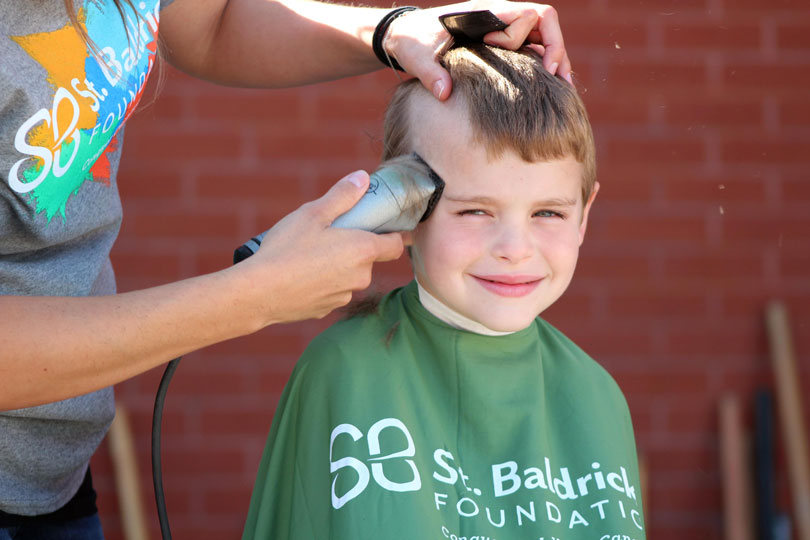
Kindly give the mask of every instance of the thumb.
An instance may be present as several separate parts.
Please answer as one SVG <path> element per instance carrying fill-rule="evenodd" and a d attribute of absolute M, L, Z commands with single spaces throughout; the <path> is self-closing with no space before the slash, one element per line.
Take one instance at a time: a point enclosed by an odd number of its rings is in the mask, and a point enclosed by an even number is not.
<path fill-rule="evenodd" d="M 367 172 L 360 170 L 351 173 L 340 180 L 327 191 L 327 193 L 313 203 L 313 208 L 323 223 L 328 226 L 339 216 L 346 212 L 355 205 L 366 192 L 369 185 L 369 176 Z"/>
<path fill-rule="evenodd" d="M 449 73 L 435 61 L 430 62 L 416 67 L 410 72 L 414 75 L 419 78 L 424 87 L 433 94 L 434 97 L 440 101 L 445 101 L 449 96 L 452 90 L 452 83 Z"/>

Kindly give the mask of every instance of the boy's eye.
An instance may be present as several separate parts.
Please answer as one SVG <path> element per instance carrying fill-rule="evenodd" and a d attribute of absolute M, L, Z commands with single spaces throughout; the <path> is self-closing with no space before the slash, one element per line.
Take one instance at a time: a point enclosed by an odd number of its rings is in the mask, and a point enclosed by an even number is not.
<path fill-rule="evenodd" d="M 479 209 L 466 209 L 468 210 L 463 210 L 458 213 L 460 215 L 486 215 L 486 211 Z"/>
<path fill-rule="evenodd" d="M 539 217 L 548 218 L 552 218 L 565 219 L 566 217 L 565 215 L 559 212 L 554 211 L 550 210 L 542 210 L 535 212 L 534 216 Z"/>

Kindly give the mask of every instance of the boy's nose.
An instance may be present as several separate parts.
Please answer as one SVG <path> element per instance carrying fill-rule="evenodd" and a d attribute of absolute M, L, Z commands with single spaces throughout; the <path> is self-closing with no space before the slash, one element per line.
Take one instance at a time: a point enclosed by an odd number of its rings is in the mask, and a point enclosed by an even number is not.
<path fill-rule="evenodd" d="M 529 232 L 526 227 L 511 225 L 503 225 L 499 229 L 494 242 L 492 250 L 492 255 L 497 258 L 515 264 L 531 257 L 534 251 L 534 246 Z"/>

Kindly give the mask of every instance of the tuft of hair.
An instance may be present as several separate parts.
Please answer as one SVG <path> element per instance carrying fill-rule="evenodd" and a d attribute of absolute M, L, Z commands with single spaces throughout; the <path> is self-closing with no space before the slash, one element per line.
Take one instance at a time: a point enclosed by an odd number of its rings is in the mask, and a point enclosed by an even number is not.
<path fill-rule="evenodd" d="M 366 296 L 352 301 L 345 306 L 339 309 L 342 321 L 358 317 L 362 317 L 377 314 L 378 310 L 383 294 L 378 293 L 371 293 Z"/>
<path fill-rule="evenodd" d="M 386 347 L 390 347 L 392 341 L 397 331 L 401 321 L 396 321 L 389 329 L 386 334 L 384 339 L 384 343 Z"/>
<path fill-rule="evenodd" d="M 583 201 L 589 197 L 596 179 L 595 148 L 591 127 L 583 102 L 572 85 L 546 71 L 538 54 L 528 48 L 512 51 L 483 44 L 473 44 L 450 49 L 439 57 L 440 62 L 450 73 L 453 84 L 453 99 L 460 99 L 466 106 L 475 142 L 484 146 L 491 158 L 497 158 L 509 149 L 528 162 L 547 161 L 571 156 L 583 165 Z M 422 91 L 418 80 L 412 78 L 399 86 L 386 111 L 384 130 L 384 159 L 412 152 L 409 134 L 410 126 L 409 104 L 414 93 Z"/>

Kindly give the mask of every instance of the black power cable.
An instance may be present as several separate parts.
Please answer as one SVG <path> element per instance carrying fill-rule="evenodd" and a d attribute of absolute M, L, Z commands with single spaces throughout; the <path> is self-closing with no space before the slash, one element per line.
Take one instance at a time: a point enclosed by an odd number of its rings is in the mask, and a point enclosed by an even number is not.
<path fill-rule="evenodd" d="M 174 373 L 177 368 L 182 356 L 169 362 L 165 370 L 159 385 L 155 400 L 152 423 L 152 439 L 151 450 L 153 483 L 161 533 L 163 540 L 172 540 L 164 496 L 162 475 L 161 452 L 161 440 L 162 420 L 164 403 L 169 384 Z"/>
<path fill-rule="evenodd" d="M 166 506 L 162 475 L 161 448 L 162 420 L 165 397 L 172 377 L 177 368 L 182 357 L 178 357 L 168 363 L 161 380 L 157 391 L 153 410 L 151 452 L 152 464 L 152 473 L 156 504 L 161 532 L 162 540 L 168 540 L 172 539 Z M 246 243 L 235 251 L 233 260 L 234 264 L 238 263 L 254 254 L 258 250 L 264 234 Z"/>

